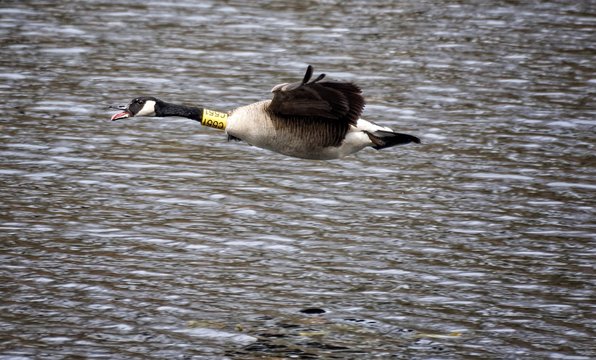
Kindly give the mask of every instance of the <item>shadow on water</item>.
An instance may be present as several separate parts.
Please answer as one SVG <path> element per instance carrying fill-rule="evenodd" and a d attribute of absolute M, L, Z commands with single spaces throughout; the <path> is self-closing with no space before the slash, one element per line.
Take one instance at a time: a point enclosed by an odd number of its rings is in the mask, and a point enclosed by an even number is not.
<path fill-rule="evenodd" d="M 224 2 L 91 2 L 8 1 L 0 6 L 0 86 L 2 117 L 0 121 L 0 358 L 272 358 L 530 358 L 593 359 L 594 237 L 594 133 L 593 12 L 588 2 L 567 1 L 518 3 L 503 1 L 479 4 L 387 1 Z M 364 118 L 422 137 L 423 144 L 377 152 L 370 150 L 335 162 L 310 161 L 290 158 L 227 140 L 223 134 L 183 119 L 142 119 L 111 123 L 109 106 L 124 103 L 139 95 L 154 95 L 166 100 L 223 110 L 269 97 L 272 85 L 298 79 L 307 63 L 331 77 L 358 82 L 368 99 Z"/>

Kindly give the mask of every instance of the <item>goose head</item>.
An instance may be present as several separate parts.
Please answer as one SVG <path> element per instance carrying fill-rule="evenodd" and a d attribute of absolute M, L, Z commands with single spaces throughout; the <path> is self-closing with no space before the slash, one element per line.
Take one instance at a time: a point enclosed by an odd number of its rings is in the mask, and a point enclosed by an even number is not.
<path fill-rule="evenodd" d="M 118 106 L 119 109 L 123 111 L 113 115 L 111 118 L 112 121 L 137 116 L 155 116 L 158 112 L 159 108 L 160 100 L 154 97 L 144 96 L 146 97 L 138 97 L 134 99 L 125 106 Z"/>

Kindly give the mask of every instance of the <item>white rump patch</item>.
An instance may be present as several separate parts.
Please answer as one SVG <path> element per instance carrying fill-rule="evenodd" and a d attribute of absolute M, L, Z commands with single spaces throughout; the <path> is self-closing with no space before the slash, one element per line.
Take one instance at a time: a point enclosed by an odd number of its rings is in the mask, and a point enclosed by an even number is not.
<path fill-rule="evenodd" d="M 375 132 L 380 130 L 385 131 L 393 132 L 393 130 L 392 129 L 388 127 L 380 126 L 371 122 L 360 118 L 357 122 L 356 124 L 356 128 L 361 131 Z"/>

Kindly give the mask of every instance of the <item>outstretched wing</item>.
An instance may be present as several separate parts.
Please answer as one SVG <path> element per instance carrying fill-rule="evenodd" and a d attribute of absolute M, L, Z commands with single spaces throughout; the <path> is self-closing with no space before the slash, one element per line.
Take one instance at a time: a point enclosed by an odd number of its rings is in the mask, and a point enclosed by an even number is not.
<path fill-rule="evenodd" d="M 300 120 L 300 118 L 319 119 L 343 125 L 355 125 L 361 114 L 364 107 L 364 100 L 361 94 L 361 89 L 352 83 L 335 81 L 322 81 L 326 74 L 321 74 L 314 80 L 309 82 L 313 73 L 313 68 L 309 65 L 302 81 L 296 83 L 276 85 L 272 90 L 273 96 L 269 109 L 275 116 L 295 120 Z"/>
<path fill-rule="evenodd" d="M 361 114 L 364 107 L 364 101 L 359 87 L 349 82 L 329 81 L 322 81 L 326 74 L 321 74 L 315 80 L 310 81 L 314 69 L 309 65 L 302 81 L 294 83 L 277 85 L 272 89 L 273 97 L 268 108 L 273 122 L 278 130 L 288 133 L 295 139 L 299 139 L 309 146 L 323 147 L 340 145 L 349 129 L 349 125 L 355 125 Z"/>

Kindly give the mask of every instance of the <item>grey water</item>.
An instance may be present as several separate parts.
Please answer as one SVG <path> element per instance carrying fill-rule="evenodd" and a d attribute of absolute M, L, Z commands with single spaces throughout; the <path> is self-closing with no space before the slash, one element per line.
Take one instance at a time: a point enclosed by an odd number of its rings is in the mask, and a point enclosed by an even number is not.
<path fill-rule="evenodd" d="M 595 7 L 592 1 L 255 1 L 20 1 L 0 1 L 0 359 L 539 359 L 595 359 L 596 141 Z M 111 108 L 141 95 L 223 111 L 266 98 L 275 84 L 300 80 L 307 64 L 335 79 L 357 82 L 368 99 L 363 118 L 420 137 L 423 143 L 376 151 L 370 148 L 341 160 L 315 161 L 290 158 L 226 139 L 225 134 L 182 118 L 145 118 L 110 122 Z"/>

